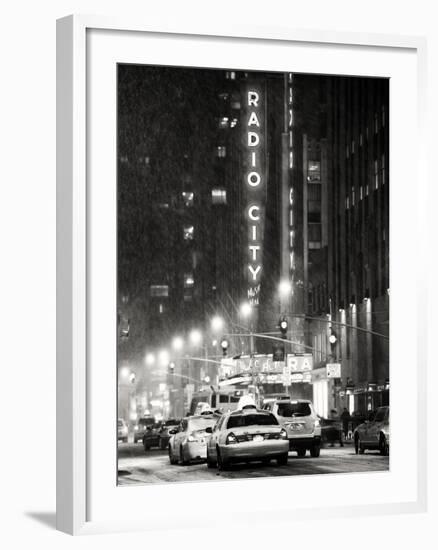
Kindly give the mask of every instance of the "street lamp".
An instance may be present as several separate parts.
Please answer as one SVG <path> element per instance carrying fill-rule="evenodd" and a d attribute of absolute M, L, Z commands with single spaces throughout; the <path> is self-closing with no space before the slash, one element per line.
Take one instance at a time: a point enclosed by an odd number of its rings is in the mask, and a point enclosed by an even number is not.
<path fill-rule="evenodd" d="M 251 305 L 247 302 L 245 302 L 241 305 L 240 310 L 240 312 L 242 316 L 242 317 L 247 318 L 251 315 L 252 311 Z"/>
<path fill-rule="evenodd" d="M 219 332 L 223 329 L 224 325 L 224 321 L 221 317 L 217 316 L 216 316 L 212 318 L 211 323 L 211 327 L 214 332 Z"/>
<path fill-rule="evenodd" d="M 150 353 L 148 353 L 145 358 L 145 361 L 146 365 L 150 366 L 154 364 L 155 362 L 155 358 L 154 354 Z"/>
<path fill-rule="evenodd" d="M 172 342 L 172 347 L 175 351 L 179 351 L 183 348 L 184 342 L 182 338 L 178 336 L 175 336 Z"/>
<path fill-rule="evenodd" d="M 166 365 L 168 364 L 170 359 L 169 354 L 167 350 L 164 349 L 160 351 L 158 356 L 160 364 L 162 365 Z"/>
<path fill-rule="evenodd" d="M 199 330 L 195 329 L 191 331 L 190 335 L 190 339 L 191 343 L 195 345 L 199 345 L 201 343 L 202 339 L 202 334 Z"/>
<path fill-rule="evenodd" d="M 279 286 L 279 293 L 281 297 L 287 297 L 291 294 L 292 290 L 292 286 L 290 281 L 285 279 L 284 279 L 280 281 Z"/>
<path fill-rule="evenodd" d="M 240 310 L 241 316 L 249 319 L 252 313 L 252 308 L 250 304 L 251 303 L 245 302 L 241 305 Z M 250 355 L 252 356 L 254 352 L 254 343 L 253 330 L 251 321 L 249 322 L 250 334 Z"/>

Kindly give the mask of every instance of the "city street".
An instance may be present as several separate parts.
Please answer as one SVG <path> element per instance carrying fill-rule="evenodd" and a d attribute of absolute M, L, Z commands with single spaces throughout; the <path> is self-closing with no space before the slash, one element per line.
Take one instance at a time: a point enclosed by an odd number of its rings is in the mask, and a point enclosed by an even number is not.
<path fill-rule="evenodd" d="M 118 480 L 120 486 L 142 483 L 153 483 L 243 478 L 251 478 L 275 476 L 362 472 L 379 471 L 385 471 L 389 469 L 389 457 L 380 456 L 378 452 L 368 451 L 362 455 L 355 455 L 353 444 L 347 444 L 342 448 L 338 446 L 322 448 L 320 458 L 311 458 L 309 454 L 303 458 L 298 458 L 295 452 L 290 452 L 288 465 L 279 467 L 274 460 L 268 466 L 260 463 L 240 464 L 234 465 L 228 471 L 219 472 L 215 469 L 208 469 L 205 463 L 193 463 L 188 466 L 170 465 L 166 450 L 152 449 L 145 454 L 142 444 L 119 444 Z"/>

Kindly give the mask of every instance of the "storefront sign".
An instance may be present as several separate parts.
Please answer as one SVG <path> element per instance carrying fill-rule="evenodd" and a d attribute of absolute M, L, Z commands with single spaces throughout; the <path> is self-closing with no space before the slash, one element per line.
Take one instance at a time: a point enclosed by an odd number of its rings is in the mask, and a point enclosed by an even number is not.
<path fill-rule="evenodd" d="M 292 372 L 298 372 L 309 371 L 313 369 L 313 356 L 310 354 L 297 355 L 291 354 L 287 354 L 286 363 Z"/>

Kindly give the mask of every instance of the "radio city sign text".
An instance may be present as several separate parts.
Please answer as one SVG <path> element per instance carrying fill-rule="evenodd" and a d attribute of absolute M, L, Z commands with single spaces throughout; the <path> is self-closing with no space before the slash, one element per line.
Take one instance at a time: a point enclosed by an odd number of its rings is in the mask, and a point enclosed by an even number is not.
<path fill-rule="evenodd" d="M 264 183 L 264 112 L 261 89 L 257 86 L 246 88 L 245 131 L 244 145 L 245 153 L 245 182 L 247 190 L 246 217 L 248 224 L 247 264 L 248 276 L 248 300 L 253 305 L 258 305 L 262 267 L 263 218 L 264 212 L 263 195 L 266 190 L 263 189 Z"/>

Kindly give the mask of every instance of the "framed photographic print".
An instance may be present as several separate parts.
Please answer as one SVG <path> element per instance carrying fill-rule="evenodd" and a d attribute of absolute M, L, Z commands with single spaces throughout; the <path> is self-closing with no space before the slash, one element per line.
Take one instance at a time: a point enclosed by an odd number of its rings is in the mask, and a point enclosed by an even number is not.
<path fill-rule="evenodd" d="M 425 346 L 416 313 L 426 297 L 421 280 L 424 185 L 422 147 L 424 42 L 418 38 L 311 33 L 280 29 L 151 28 L 137 23 L 73 16 L 58 21 L 58 443 L 58 528 L 71 533 L 191 526 L 212 522 L 210 504 L 240 503 L 239 522 L 422 510 L 425 506 Z"/>

